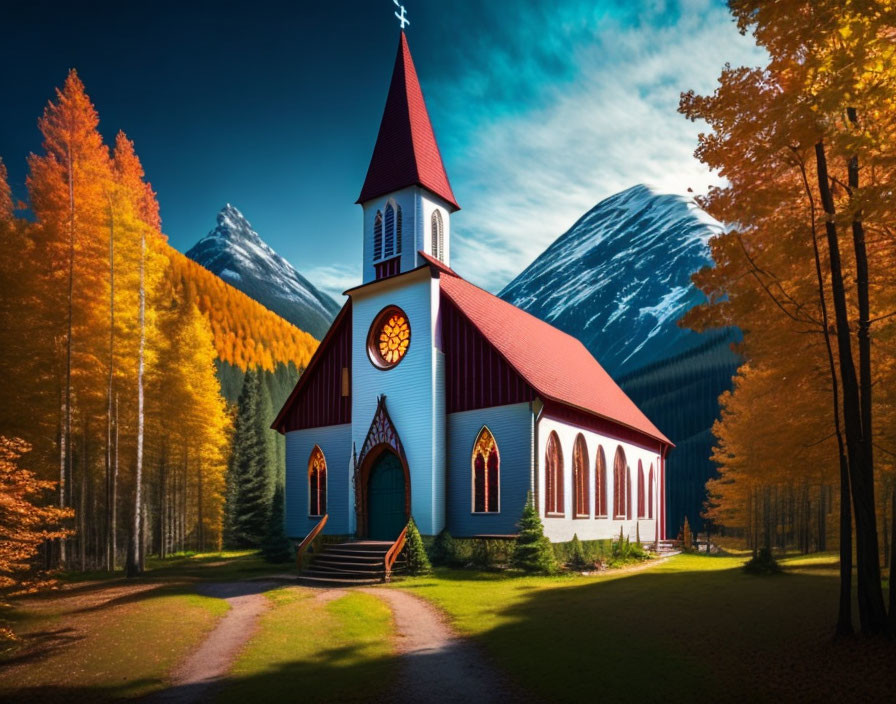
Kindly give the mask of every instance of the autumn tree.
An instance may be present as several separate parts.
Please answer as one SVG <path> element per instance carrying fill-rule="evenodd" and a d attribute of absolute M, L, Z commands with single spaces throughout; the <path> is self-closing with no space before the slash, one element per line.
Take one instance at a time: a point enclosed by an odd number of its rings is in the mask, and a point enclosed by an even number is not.
<path fill-rule="evenodd" d="M 716 459 L 744 479 L 757 463 L 743 464 L 744 455 L 765 459 L 780 481 L 802 481 L 820 466 L 790 460 L 792 452 L 775 455 L 774 448 L 809 449 L 818 445 L 828 449 L 821 471 L 840 474 L 841 593 L 837 633 L 851 632 L 850 505 L 855 519 L 859 614 L 863 632 L 878 633 L 888 630 L 881 589 L 875 493 L 875 449 L 884 431 L 875 423 L 874 383 L 880 380 L 886 349 L 871 342 L 891 335 L 893 243 L 893 138 L 896 133 L 893 8 L 890 3 L 853 0 L 734 0 L 729 4 L 742 32 L 750 32 L 770 58 L 761 68 L 724 68 L 713 96 L 682 95 L 681 110 L 688 118 L 706 120 L 711 132 L 701 135 L 696 156 L 726 179 L 728 185 L 712 189 L 700 202 L 711 215 L 733 226 L 711 244 L 716 267 L 695 277 L 711 301 L 684 321 L 691 326 L 738 325 L 745 333 L 744 353 L 751 364 L 729 399 L 716 433 L 721 443 Z M 749 427 L 742 419 L 761 412 L 734 409 L 737 397 L 763 385 L 790 437 L 786 442 L 766 422 Z M 818 402 L 818 389 L 825 389 L 827 411 Z"/>

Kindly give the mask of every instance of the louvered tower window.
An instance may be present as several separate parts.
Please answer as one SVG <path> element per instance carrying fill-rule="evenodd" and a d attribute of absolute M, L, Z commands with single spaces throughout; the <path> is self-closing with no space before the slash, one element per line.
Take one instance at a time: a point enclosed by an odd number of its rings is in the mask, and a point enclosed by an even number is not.
<path fill-rule="evenodd" d="M 439 260 L 443 260 L 443 246 L 444 242 L 443 229 L 443 221 L 440 211 L 437 210 L 433 212 L 431 220 L 431 247 L 432 255 Z"/>
<path fill-rule="evenodd" d="M 402 248 L 402 211 L 400 205 L 396 207 L 396 223 L 395 232 L 396 230 L 395 239 L 395 253 L 400 255 Z"/>
<path fill-rule="evenodd" d="M 384 252 L 383 256 L 387 258 L 394 255 L 395 220 L 395 212 L 392 204 L 387 204 L 385 211 L 385 233 Z"/>
<path fill-rule="evenodd" d="M 381 211 L 377 211 L 375 219 L 374 228 L 373 259 L 378 260 L 382 258 L 383 248 L 383 219 Z"/>

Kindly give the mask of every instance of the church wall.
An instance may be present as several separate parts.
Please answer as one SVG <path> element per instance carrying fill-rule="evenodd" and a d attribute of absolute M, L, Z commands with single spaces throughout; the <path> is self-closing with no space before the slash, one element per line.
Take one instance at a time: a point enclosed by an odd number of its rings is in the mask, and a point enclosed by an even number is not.
<path fill-rule="evenodd" d="M 436 288 L 428 270 L 422 270 L 417 274 L 401 278 L 396 285 L 386 282 L 378 286 L 357 290 L 353 295 L 353 331 L 352 438 L 358 448 L 362 447 L 375 412 L 379 394 L 386 394 L 386 407 L 398 433 L 407 458 L 411 480 L 411 512 L 423 534 L 436 534 L 442 526 L 439 520 L 437 475 L 439 466 L 434 447 L 438 433 L 436 422 L 433 371 L 433 298 Z M 373 366 L 367 354 L 365 342 L 371 323 L 386 305 L 397 305 L 406 313 L 411 327 L 410 345 L 405 356 L 397 366 L 385 371 Z"/>
<path fill-rule="evenodd" d="M 351 458 L 352 444 L 351 424 L 297 430 L 286 433 L 285 525 L 287 535 L 292 538 L 302 538 L 320 521 L 319 517 L 309 517 L 308 476 L 308 463 L 314 444 L 320 445 L 327 464 L 327 510 L 329 517 L 323 533 L 331 535 L 346 535 L 354 532 L 354 500 L 349 469 Z"/>
<path fill-rule="evenodd" d="M 575 533 L 580 539 L 609 539 L 619 536 L 620 530 L 634 541 L 638 527 L 642 543 L 656 540 L 658 525 L 656 518 L 660 516 L 661 468 L 660 456 L 654 448 L 650 448 L 604 433 L 600 433 L 543 415 L 537 426 L 536 479 L 538 508 L 543 521 L 546 536 L 553 542 L 569 541 Z M 545 456 L 549 435 L 556 430 L 562 449 L 564 485 L 564 517 L 545 516 Z M 589 518 L 573 518 L 573 456 L 575 439 L 580 432 L 584 436 L 588 452 Z M 613 517 L 614 497 L 613 465 L 617 446 L 622 446 L 631 475 L 632 519 L 617 520 Z M 610 518 L 595 518 L 595 472 L 599 444 L 603 447 L 607 470 L 607 505 Z M 637 519 L 638 459 L 642 461 L 645 477 L 645 515 L 649 515 L 647 508 L 649 469 L 652 462 L 654 469 L 654 500 L 653 519 Z"/>
<path fill-rule="evenodd" d="M 448 449 L 447 527 L 452 536 L 467 537 L 478 535 L 515 535 L 530 484 L 532 416 L 529 402 L 509 405 L 452 413 L 447 415 Z M 472 451 L 476 440 L 483 426 L 487 426 L 495 438 L 500 460 L 499 471 L 499 511 L 493 514 L 473 513 Z"/>

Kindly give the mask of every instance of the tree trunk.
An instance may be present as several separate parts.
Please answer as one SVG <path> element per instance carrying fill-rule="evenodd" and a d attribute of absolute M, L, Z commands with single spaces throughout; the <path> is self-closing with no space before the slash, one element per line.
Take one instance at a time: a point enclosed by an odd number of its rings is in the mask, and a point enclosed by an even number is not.
<path fill-rule="evenodd" d="M 142 485 L 143 463 L 144 421 L 144 390 L 143 386 L 145 345 L 145 288 L 144 277 L 145 255 L 145 233 L 141 226 L 141 253 L 139 273 L 139 321 L 140 337 L 138 358 L 137 401 L 137 422 L 134 515 L 133 534 L 133 550 L 129 550 L 128 577 L 134 577 L 142 574 L 144 564 L 143 545 L 143 504 Z"/>
<path fill-rule="evenodd" d="M 818 142 L 815 147 L 819 191 L 826 216 L 825 225 L 828 243 L 832 295 L 835 314 L 838 354 L 843 394 L 843 412 L 853 505 L 855 515 L 859 612 L 862 632 L 868 634 L 884 633 L 888 630 L 881 586 L 878 545 L 873 490 L 869 491 L 868 483 L 873 483 L 873 470 L 864 452 L 861 423 L 861 407 L 858 381 L 853 358 L 847 306 L 835 217 L 835 210 L 828 175 L 824 142 Z"/>
<path fill-rule="evenodd" d="M 201 460 L 197 460 L 197 525 L 198 547 L 198 552 L 203 552 L 205 547 L 204 536 L 203 513 L 203 488 Z"/>
<path fill-rule="evenodd" d="M 117 566 L 117 486 L 119 470 L 119 403 L 118 396 L 116 393 L 115 398 L 115 416 L 114 455 L 112 472 L 110 501 L 111 505 L 111 535 L 110 539 L 111 547 L 111 568 L 114 572 Z"/>

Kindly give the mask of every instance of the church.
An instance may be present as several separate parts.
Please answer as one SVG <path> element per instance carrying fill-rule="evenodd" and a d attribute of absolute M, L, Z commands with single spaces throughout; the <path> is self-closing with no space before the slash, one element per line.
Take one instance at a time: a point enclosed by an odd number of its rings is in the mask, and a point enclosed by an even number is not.
<path fill-rule="evenodd" d="M 286 531 L 291 538 L 302 539 L 324 521 L 324 535 L 393 542 L 412 516 L 424 536 L 447 530 L 455 537 L 513 536 L 530 492 L 551 541 L 606 539 L 623 534 L 649 541 L 665 539 L 665 458 L 672 444 L 632 402 L 579 341 L 467 281 L 451 268 L 451 219 L 459 210 L 440 155 L 406 37 L 402 30 L 380 129 L 358 202 L 363 210 L 363 283 L 345 292 L 348 298 L 272 426 L 286 437 Z"/>

